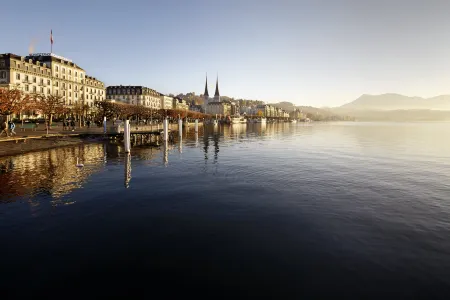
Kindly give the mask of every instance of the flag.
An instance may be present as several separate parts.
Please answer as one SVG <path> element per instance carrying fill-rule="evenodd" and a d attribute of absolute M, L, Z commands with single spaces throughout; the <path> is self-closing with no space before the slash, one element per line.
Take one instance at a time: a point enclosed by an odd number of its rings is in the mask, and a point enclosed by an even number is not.
<path fill-rule="evenodd" d="M 50 40 L 51 44 L 53 44 L 53 40 L 52 29 L 51 31 Z"/>

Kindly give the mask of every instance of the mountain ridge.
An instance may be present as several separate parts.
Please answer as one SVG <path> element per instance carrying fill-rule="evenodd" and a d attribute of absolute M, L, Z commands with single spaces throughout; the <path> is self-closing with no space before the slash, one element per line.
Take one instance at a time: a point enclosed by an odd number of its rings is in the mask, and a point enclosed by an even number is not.
<path fill-rule="evenodd" d="M 350 102 L 338 107 L 333 108 L 336 110 L 346 111 L 357 110 L 380 110 L 384 111 L 397 110 L 415 110 L 419 109 L 434 110 L 450 110 L 450 95 L 440 95 L 429 98 L 425 98 L 416 96 L 412 97 L 394 93 L 387 93 L 385 94 L 376 95 L 364 94 Z"/>

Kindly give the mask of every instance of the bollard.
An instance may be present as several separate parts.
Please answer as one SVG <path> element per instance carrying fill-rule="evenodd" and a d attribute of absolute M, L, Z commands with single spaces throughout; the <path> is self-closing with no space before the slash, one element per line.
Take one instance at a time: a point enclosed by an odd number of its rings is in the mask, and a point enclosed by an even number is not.
<path fill-rule="evenodd" d="M 129 120 L 127 120 L 125 121 L 124 130 L 124 142 L 125 152 L 128 153 L 130 152 L 130 127 Z"/>
<path fill-rule="evenodd" d="M 182 134 L 182 128 L 183 126 L 182 119 L 179 119 L 178 124 L 179 122 L 179 127 L 178 125 L 179 129 L 179 135 L 181 138 Z"/>
<path fill-rule="evenodd" d="M 195 131 L 197 134 L 198 130 L 198 119 L 196 119 L 195 122 Z"/>
<path fill-rule="evenodd" d="M 163 140 L 166 141 L 168 140 L 168 120 L 166 117 L 163 121 Z"/>
<path fill-rule="evenodd" d="M 103 130 L 105 135 L 107 131 L 107 128 L 106 130 L 107 126 L 106 115 L 103 120 Z"/>

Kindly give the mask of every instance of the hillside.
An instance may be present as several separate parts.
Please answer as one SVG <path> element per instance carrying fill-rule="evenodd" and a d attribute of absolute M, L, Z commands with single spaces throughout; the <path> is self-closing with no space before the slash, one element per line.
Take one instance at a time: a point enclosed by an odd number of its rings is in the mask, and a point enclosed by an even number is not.
<path fill-rule="evenodd" d="M 365 94 L 351 102 L 334 109 L 335 111 L 348 112 L 355 110 L 378 110 L 382 111 L 399 110 L 418 110 L 416 109 L 425 110 L 450 110 L 450 95 L 443 95 L 431 98 L 411 97 L 397 94 L 370 95 Z"/>

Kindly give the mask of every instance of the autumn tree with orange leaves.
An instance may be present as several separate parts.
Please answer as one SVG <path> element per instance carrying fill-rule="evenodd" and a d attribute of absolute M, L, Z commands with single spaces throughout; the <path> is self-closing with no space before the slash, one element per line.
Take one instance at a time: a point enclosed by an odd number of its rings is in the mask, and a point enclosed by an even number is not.
<path fill-rule="evenodd" d="M 25 94 L 19 89 L 14 89 L 0 88 L 0 115 L 5 115 L 9 117 L 10 115 L 15 113 L 19 113 L 27 107 L 30 102 L 29 96 Z"/>
<path fill-rule="evenodd" d="M 61 114 L 65 112 L 65 105 L 63 96 L 55 95 L 35 95 L 33 98 L 33 108 L 41 111 L 45 116 L 48 120 L 47 119 L 47 124 L 52 125 L 53 115 Z"/>

